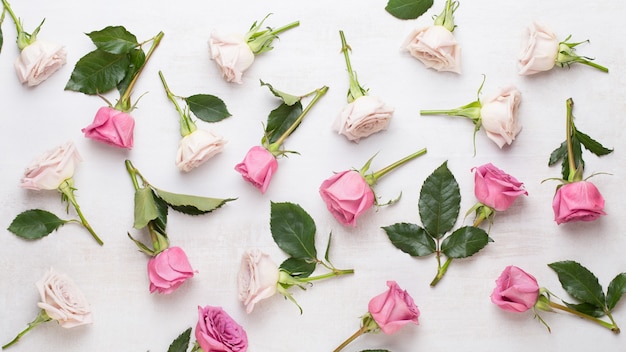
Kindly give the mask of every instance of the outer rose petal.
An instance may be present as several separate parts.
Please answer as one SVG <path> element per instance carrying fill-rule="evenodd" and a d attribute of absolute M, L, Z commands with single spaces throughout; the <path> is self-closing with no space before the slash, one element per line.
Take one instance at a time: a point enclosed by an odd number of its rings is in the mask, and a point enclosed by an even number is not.
<path fill-rule="evenodd" d="M 395 281 L 387 281 L 388 291 L 385 292 L 371 299 L 368 305 L 368 310 L 381 329 L 386 334 L 392 334 L 396 332 L 403 326 L 409 323 L 413 323 L 417 325 L 420 312 L 413 299 L 407 292 L 399 287 Z"/>
<path fill-rule="evenodd" d="M 235 170 L 240 173 L 245 180 L 249 182 L 263 193 L 265 193 L 270 183 L 272 177 L 278 167 L 277 161 L 273 154 L 263 147 L 259 146 L 254 146 L 247 153 L 243 161 L 235 166 Z"/>
<path fill-rule="evenodd" d="M 321 185 L 319 191 L 322 198 L 326 204 L 328 209 L 335 218 L 343 225 L 351 225 L 355 228 L 357 218 L 374 205 L 375 199 L 374 193 L 363 177 L 356 171 L 352 170 L 348 170 L 336 174 L 324 181 Z"/>
<path fill-rule="evenodd" d="M 97 112 L 92 124 L 89 125 L 81 130 L 84 133 L 85 137 L 117 147 L 131 149 L 134 141 L 134 130 L 135 122 L 133 117 L 129 114 L 110 107 L 101 107 Z"/>
<path fill-rule="evenodd" d="M 523 184 L 512 176 L 507 174 L 503 171 L 489 163 L 475 168 L 475 196 L 481 203 L 498 211 L 504 211 L 510 207 L 517 197 L 523 194 L 528 195 L 527 191 L 523 189 Z"/>
<path fill-rule="evenodd" d="M 555 216 L 555 221 L 559 224 L 575 221 L 591 221 L 595 220 L 601 216 L 606 214 L 603 209 L 605 201 L 601 194 L 595 185 L 587 181 L 580 181 L 566 184 L 560 187 L 555 194 L 553 201 L 553 209 Z"/>
<path fill-rule="evenodd" d="M 537 302 L 539 295 L 539 287 L 535 278 L 521 269 L 515 266 L 507 266 L 496 281 L 496 286 L 491 295 L 492 302 L 502 309 L 511 312 L 523 312 L 533 307 Z"/>
<path fill-rule="evenodd" d="M 150 282 L 150 293 L 156 292 L 164 294 L 168 294 L 173 292 L 179 287 L 188 279 L 193 277 L 194 273 L 186 255 L 180 247 L 169 247 L 150 259 L 148 263 L 148 274 Z"/>

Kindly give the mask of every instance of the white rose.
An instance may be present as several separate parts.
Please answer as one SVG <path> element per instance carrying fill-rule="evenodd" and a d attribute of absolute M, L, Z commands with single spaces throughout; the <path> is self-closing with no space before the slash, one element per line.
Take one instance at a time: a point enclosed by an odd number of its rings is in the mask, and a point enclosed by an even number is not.
<path fill-rule="evenodd" d="M 506 144 L 510 145 L 521 130 L 521 126 L 518 122 L 518 108 L 521 101 L 521 94 L 513 85 L 505 88 L 501 88 L 498 94 L 485 100 L 482 104 L 480 113 L 481 117 L 481 123 L 487 134 L 487 136 L 501 148 Z"/>
<path fill-rule="evenodd" d="M 277 265 L 273 262 L 269 256 L 257 249 L 252 249 L 245 252 L 242 258 L 240 270 L 238 274 L 238 298 L 246 307 L 246 312 L 251 313 L 255 304 L 264 299 L 270 297 L 276 293 L 279 275 L 279 270 Z"/>
<path fill-rule="evenodd" d="M 255 58 L 254 54 L 246 42 L 244 36 L 235 34 L 227 35 L 221 35 L 216 33 L 212 33 L 209 40 L 209 44 L 211 59 L 215 60 L 222 73 L 223 78 L 227 81 L 241 84 L 243 72 L 251 66 Z"/>
<path fill-rule="evenodd" d="M 67 179 L 72 177 L 78 163 L 82 160 L 73 142 L 69 142 L 48 151 L 36 159 L 28 166 L 22 179 L 19 187 L 35 190 L 51 190 L 56 189 Z"/>
<path fill-rule="evenodd" d="M 64 328 L 70 328 L 90 323 L 92 322 L 91 309 L 83 294 L 70 278 L 65 275 L 58 273 L 51 268 L 36 285 L 40 295 L 41 301 L 37 304 L 39 308 L 43 309 L 49 317 L 55 320 Z"/>
<path fill-rule="evenodd" d="M 438 25 L 427 27 L 415 30 L 409 35 L 401 47 L 408 51 L 411 55 L 419 60 L 429 68 L 432 68 L 438 71 L 449 71 L 461 74 L 460 60 L 461 62 L 461 49 L 452 33 L 445 27 Z"/>
<path fill-rule="evenodd" d="M 18 77 L 21 83 L 25 83 L 29 86 L 35 86 L 41 83 L 62 67 L 66 62 L 66 52 L 63 46 L 49 42 L 37 40 L 23 49 L 14 64 Z"/>
<path fill-rule="evenodd" d="M 213 132 L 199 129 L 187 135 L 180 140 L 176 158 L 176 166 L 182 171 L 188 172 L 222 151 L 224 146 L 228 142 L 223 137 Z"/>
<path fill-rule="evenodd" d="M 358 98 L 351 103 L 345 106 L 334 122 L 333 129 L 339 133 L 344 135 L 347 139 L 358 143 L 360 139 L 368 136 L 379 131 L 387 129 L 394 111 L 394 109 L 375 97 L 366 95 Z"/>
<path fill-rule="evenodd" d="M 555 34 L 545 27 L 534 23 L 524 31 L 522 43 L 522 49 L 518 60 L 520 67 L 519 75 L 529 75 L 544 71 L 548 71 L 554 67 L 558 51 L 559 42 Z"/>

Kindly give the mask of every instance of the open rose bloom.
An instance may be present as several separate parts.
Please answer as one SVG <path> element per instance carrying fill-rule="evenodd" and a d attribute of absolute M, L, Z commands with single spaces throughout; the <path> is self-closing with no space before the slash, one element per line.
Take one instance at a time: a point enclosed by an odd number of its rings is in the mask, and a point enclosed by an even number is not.
<path fill-rule="evenodd" d="M 413 299 L 406 291 L 401 289 L 395 281 L 387 281 L 388 291 L 385 292 L 371 299 L 368 305 L 368 310 L 384 334 L 392 334 L 396 332 L 405 325 L 411 323 L 417 325 L 420 312 Z"/>
<path fill-rule="evenodd" d="M 346 106 L 337 117 L 332 128 L 340 134 L 344 135 L 347 139 L 358 143 L 360 139 L 381 131 L 386 130 L 393 114 L 394 109 L 386 104 L 376 97 L 366 95 L 358 98 Z"/>
<path fill-rule="evenodd" d="M 522 195 L 527 195 L 528 193 L 524 188 L 522 183 L 512 176 L 506 173 L 492 164 L 488 163 L 478 167 L 474 168 L 475 184 L 474 193 L 479 202 L 498 211 L 503 211 L 509 208 L 517 198 Z"/>
<path fill-rule="evenodd" d="M 445 27 L 440 25 L 434 25 L 432 26 L 414 30 L 406 39 L 402 46 L 403 49 L 407 51 L 414 57 L 423 63 L 427 68 L 431 68 L 438 71 L 448 71 L 461 74 L 461 49 L 456 40 L 452 32 Z"/>
<path fill-rule="evenodd" d="M 521 52 L 518 61 L 520 68 L 519 75 L 530 75 L 545 71 L 551 70 L 555 65 L 558 52 L 559 41 L 554 33 L 546 27 L 534 22 L 532 25 L 525 30 L 523 35 Z"/>
<path fill-rule="evenodd" d="M 539 288 L 536 278 L 527 273 L 518 267 L 514 266 L 507 266 L 503 271 L 496 281 L 496 286 L 491 295 L 491 301 L 501 309 L 512 312 L 523 312 L 532 308 L 537 302 L 539 298 Z"/>
<path fill-rule="evenodd" d="M 328 209 L 335 218 L 343 225 L 350 225 L 356 228 L 356 221 L 361 215 L 375 204 L 375 196 L 370 186 L 364 178 L 358 171 L 352 170 L 347 170 L 334 175 L 322 182 L 319 192 Z"/>
<path fill-rule="evenodd" d="M 40 296 L 40 302 L 37 304 L 39 308 L 43 309 L 49 317 L 57 321 L 63 328 L 70 328 L 86 324 L 92 323 L 92 318 L 90 306 L 82 292 L 68 276 L 59 273 L 52 269 L 45 273 L 43 278 L 36 283 L 37 288 Z"/>
<path fill-rule="evenodd" d="M 179 287 L 188 279 L 194 276 L 194 272 L 184 251 L 179 247 L 169 247 L 156 255 L 149 260 L 147 269 L 150 282 L 150 293 L 156 292 L 164 294 L 169 294 L 173 292 Z"/>
<path fill-rule="evenodd" d="M 243 83 L 242 78 L 244 72 L 251 66 L 255 59 L 255 55 L 248 45 L 244 36 L 236 34 L 223 35 L 214 32 L 210 34 L 209 45 L 211 58 L 216 62 L 222 74 L 222 77 L 228 82 Z"/>
<path fill-rule="evenodd" d="M 521 100 L 521 94 L 513 85 L 500 89 L 498 93 L 484 100 L 480 111 L 481 125 L 484 129 L 488 137 L 501 148 L 505 145 L 510 145 L 515 139 L 523 127 L 518 122 L 518 111 Z"/>
<path fill-rule="evenodd" d="M 248 344 L 247 332 L 229 315 L 220 307 L 207 306 L 205 307 L 198 307 L 198 320 L 195 331 L 196 340 L 204 352 L 247 352 Z"/>
<path fill-rule="evenodd" d="M 279 276 L 279 268 L 271 259 L 268 255 L 257 249 L 253 249 L 245 252 L 242 257 L 240 269 L 238 275 L 238 298 L 246 307 L 246 312 L 251 313 L 254 308 L 255 304 L 264 299 L 273 296 L 277 291 L 277 287 Z"/>
<path fill-rule="evenodd" d="M 40 40 L 36 40 L 31 44 L 27 46 L 21 51 L 20 55 L 16 60 L 14 64 L 20 82 L 29 86 L 35 86 L 40 84 L 61 68 L 66 62 L 67 53 L 63 46 L 55 43 Z"/>
<path fill-rule="evenodd" d="M 193 132 L 185 136 L 180 140 L 176 158 L 176 166 L 182 171 L 188 172 L 197 167 L 223 150 L 224 146 L 227 142 L 223 137 L 211 131 L 198 129 Z"/>
<path fill-rule="evenodd" d="M 20 183 L 20 187 L 33 190 L 52 190 L 56 189 L 67 179 L 71 178 L 74 174 L 77 164 L 83 160 L 77 150 L 74 142 L 68 142 L 64 144 L 48 151 L 33 161 L 26 169 L 23 177 Z"/>
<path fill-rule="evenodd" d="M 134 141 L 134 130 L 135 122 L 133 117 L 129 114 L 115 109 L 111 107 L 101 107 L 97 112 L 92 124 L 89 125 L 81 130 L 84 133 L 85 137 L 117 147 L 131 149 Z"/>
<path fill-rule="evenodd" d="M 607 214 L 603 211 L 605 202 L 603 197 L 597 188 L 593 183 L 586 181 L 580 181 L 565 184 L 558 188 L 553 199 L 553 209 L 555 217 L 555 221 L 559 224 L 576 221 L 591 221 L 595 220 L 601 216 Z"/>

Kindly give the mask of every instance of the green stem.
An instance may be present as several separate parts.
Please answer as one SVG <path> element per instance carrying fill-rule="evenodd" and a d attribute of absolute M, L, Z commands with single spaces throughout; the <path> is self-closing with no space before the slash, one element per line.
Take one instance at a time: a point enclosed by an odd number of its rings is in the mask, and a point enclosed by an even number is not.
<path fill-rule="evenodd" d="M 293 22 L 278 28 L 274 29 L 272 29 L 269 33 L 273 35 L 276 35 L 280 33 L 296 27 L 299 26 L 300 22 L 299 21 L 295 21 Z"/>
<path fill-rule="evenodd" d="M 75 188 L 73 186 L 73 182 L 72 178 L 68 178 L 59 186 L 59 190 L 67 199 L 73 206 L 77 213 L 80 219 L 82 224 L 89 232 L 99 245 L 103 245 L 103 242 L 98 236 L 93 229 L 84 216 L 76 199 L 74 193 Z"/>
<path fill-rule="evenodd" d="M 575 310 L 563 305 L 550 301 L 549 302 L 549 306 L 553 308 L 561 310 L 596 323 L 608 329 L 617 334 L 620 334 L 620 329 L 615 323 L 609 312 L 607 314 L 613 323 L 612 324 L 607 322 Z"/>
<path fill-rule="evenodd" d="M 343 31 L 341 29 L 339 32 L 341 40 L 342 46 L 341 51 L 343 52 L 346 64 L 347 69 L 349 74 L 349 81 L 348 104 L 355 100 L 365 95 L 366 91 L 361 87 L 353 70 L 349 56 L 349 50 L 351 50 L 350 46 L 348 45 Z"/>
<path fill-rule="evenodd" d="M 589 60 L 579 57 L 574 61 L 596 68 L 606 73 L 610 72 L 608 68 L 601 65 L 595 63 Z"/>
<path fill-rule="evenodd" d="M 380 170 L 373 173 L 371 179 L 372 177 L 372 183 L 369 185 L 376 184 L 377 180 L 393 170 L 409 161 L 414 159 L 422 155 L 426 154 L 427 150 L 428 149 L 424 148 L 420 150 L 393 163 L 387 166 Z"/>
<path fill-rule="evenodd" d="M 575 156 L 574 156 L 572 139 L 574 131 L 573 119 L 573 115 L 572 111 L 574 103 L 572 98 L 568 98 L 566 102 L 566 109 L 567 113 L 566 120 L 566 140 L 568 157 L 569 169 L 568 181 L 572 181 L 576 173 Z"/>
<path fill-rule="evenodd" d="M 361 328 L 352 335 L 336 348 L 332 351 L 334 352 L 338 352 L 340 351 L 357 338 L 367 332 L 367 328 L 366 326 L 362 326 Z"/>
<path fill-rule="evenodd" d="M 303 283 L 317 281 L 337 276 L 349 274 L 353 274 L 355 270 L 351 269 L 333 269 L 331 272 L 324 274 L 316 276 L 303 278 L 299 278 L 297 279 L 298 281 Z"/>
<path fill-rule="evenodd" d="M 162 73 L 160 70 L 158 73 L 168 98 L 174 105 L 180 117 L 180 130 L 183 137 L 195 131 L 197 127 L 191 119 L 182 109 L 178 103 L 175 95 L 171 91 L 168 86 Z"/>
<path fill-rule="evenodd" d="M 140 187 L 136 177 L 138 175 L 141 177 L 138 170 L 135 168 L 130 160 L 125 160 L 125 165 L 128 172 L 131 177 L 135 190 L 138 190 Z M 143 181 L 143 176 L 142 179 Z"/>
<path fill-rule="evenodd" d="M 32 329 L 42 323 L 47 322 L 52 320 L 42 308 L 38 314 L 36 318 L 32 322 L 28 324 L 27 328 L 22 331 L 12 340 L 8 343 L 2 346 L 2 349 L 5 349 L 11 346 L 19 341 L 21 337 L 31 330 Z"/>
<path fill-rule="evenodd" d="M 430 286 L 433 287 L 441 280 L 447 271 L 448 268 L 452 260 L 452 258 L 448 258 L 442 267 L 440 264 L 440 255 L 438 252 L 437 255 L 438 269 L 437 274 L 433 280 L 431 281 Z"/>
<path fill-rule="evenodd" d="M 23 28 L 20 21 L 18 17 L 16 16 L 7 0 L 2 0 L 3 6 L 9 13 L 9 14 L 12 18 L 15 24 L 18 35 L 23 32 Z"/>

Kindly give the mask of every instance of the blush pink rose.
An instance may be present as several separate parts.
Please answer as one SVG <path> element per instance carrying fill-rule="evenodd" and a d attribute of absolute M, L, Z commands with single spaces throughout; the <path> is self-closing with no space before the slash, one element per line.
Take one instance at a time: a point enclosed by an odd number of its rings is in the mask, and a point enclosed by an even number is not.
<path fill-rule="evenodd" d="M 67 53 L 63 46 L 50 42 L 37 40 L 24 48 L 17 59 L 14 64 L 17 75 L 21 83 L 25 83 L 28 86 L 35 86 L 40 84 L 61 68 L 66 62 Z"/>
<path fill-rule="evenodd" d="M 591 221 L 595 220 L 599 217 L 607 214 L 603 211 L 605 202 L 601 194 L 595 185 L 587 181 L 579 181 L 565 184 L 558 188 L 553 199 L 553 209 L 555 217 L 555 221 L 559 224 L 575 221 Z"/>
<path fill-rule="evenodd" d="M 86 324 L 92 323 L 92 316 L 90 306 L 83 293 L 68 276 L 57 272 L 51 268 L 45 274 L 36 284 L 40 297 L 40 302 L 37 303 L 38 307 L 44 310 L 49 317 L 57 321 L 63 328 L 70 328 Z"/>
<path fill-rule="evenodd" d="M 254 146 L 247 153 L 243 161 L 235 166 L 235 170 L 241 174 L 244 179 L 253 185 L 263 193 L 265 193 L 270 183 L 271 179 L 278 167 L 278 163 L 274 155 L 265 148 L 260 146 Z"/>
<path fill-rule="evenodd" d="M 195 336 L 196 340 L 204 352 L 245 352 L 248 347 L 247 333 L 237 322 L 220 307 L 207 306 L 203 307 L 198 307 L 199 316 L 195 331 Z"/>
<path fill-rule="evenodd" d="M 85 137 L 117 147 L 130 149 L 133 147 L 135 122 L 133 117 L 129 114 L 115 109 L 111 107 L 101 107 L 97 112 L 92 124 L 89 125 L 81 130 L 84 133 Z"/>
<path fill-rule="evenodd" d="M 434 69 L 438 71 L 449 71 L 461 74 L 461 49 L 456 40 L 452 32 L 443 26 L 437 25 L 427 27 L 415 30 L 409 35 L 401 47 L 407 51 L 414 57 L 423 63 L 426 67 Z"/>
<path fill-rule="evenodd" d="M 254 308 L 255 304 L 264 299 L 270 297 L 276 293 L 279 276 L 279 268 L 271 259 L 268 255 L 257 249 L 253 249 L 245 252 L 243 255 L 240 268 L 238 275 L 238 298 L 246 307 L 246 312 L 251 313 Z"/>
<path fill-rule="evenodd" d="M 417 325 L 420 312 L 413 299 L 406 291 L 401 289 L 395 281 L 387 281 L 388 291 L 385 292 L 371 299 L 368 305 L 368 310 L 384 334 L 392 334 L 398 331 L 400 328 L 409 323 L 413 323 Z"/>
<path fill-rule="evenodd" d="M 510 207 L 517 197 L 528 194 L 524 187 L 523 183 L 490 163 L 472 169 L 475 171 L 475 186 L 474 190 L 476 198 L 483 204 L 498 211 L 504 211 Z"/>
<path fill-rule="evenodd" d="M 173 292 L 187 280 L 193 276 L 194 272 L 184 251 L 179 247 L 169 247 L 150 259 L 147 266 L 150 283 L 150 293 L 156 292 L 164 294 L 169 294 Z"/>
<path fill-rule="evenodd" d="M 328 209 L 335 218 L 343 225 L 351 225 L 355 228 L 357 218 L 374 205 L 375 201 L 375 196 L 370 186 L 359 172 L 354 170 L 348 170 L 336 174 L 324 181 L 319 188 L 319 193 L 326 204 Z"/>
<path fill-rule="evenodd" d="M 228 82 L 243 83 L 242 78 L 244 71 L 248 69 L 254 61 L 255 57 L 253 52 L 248 45 L 244 36 L 235 34 L 227 35 L 223 35 L 216 33 L 211 33 L 209 41 L 209 45 L 211 58 L 215 61 L 219 68 L 224 79 Z"/>
<path fill-rule="evenodd" d="M 518 122 L 518 109 L 521 102 L 521 94 L 513 85 L 503 88 L 495 95 L 486 99 L 483 103 L 480 111 L 481 121 L 481 125 L 485 130 L 488 137 L 501 148 L 505 145 L 510 145 L 515 139 L 521 130 L 522 126 Z"/>
<path fill-rule="evenodd" d="M 503 310 L 513 312 L 523 312 L 532 308 L 536 303 L 539 297 L 539 288 L 536 278 L 515 266 L 507 266 L 496 281 L 496 286 L 491 295 L 491 301 Z"/>
<path fill-rule="evenodd" d="M 188 172 L 195 168 L 222 151 L 227 141 L 221 136 L 211 131 L 198 129 L 193 132 L 183 137 L 179 143 L 176 159 L 176 164 L 180 171 Z"/>
<path fill-rule="evenodd" d="M 555 65 L 558 52 L 559 41 L 554 33 L 547 28 L 537 23 L 534 23 L 524 31 L 521 52 L 518 61 L 520 68 L 519 75 L 529 75 L 534 74 L 552 69 Z"/>
<path fill-rule="evenodd" d="M 77 164 L 83 160 L 77 150 L 74 142 L 68 142 L 64 144 L 48 151 L 33 161 L 26 169 L 23 177 L 20 183 L 20 187 L 33 190 L 52 190 L 56 189 L 66 180 L 72 177 L 75 171 Z"/>
<path fill-rule="evenodd" d="M 393 114 L 394 109 L 386 104 L 376 97 L 366 95 L 358 98 L 344 107 L 336 119 L 332 128 L 340 134 L 344 135 L 347 139 L 358 143 L 360 139 L 383 130 L 386 130 Z"/>

